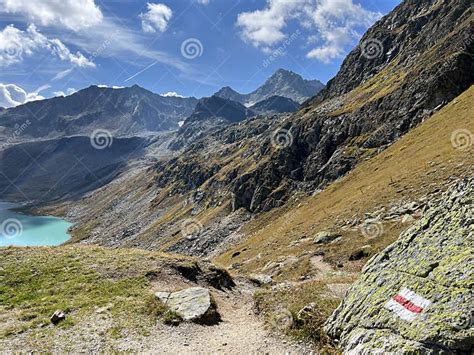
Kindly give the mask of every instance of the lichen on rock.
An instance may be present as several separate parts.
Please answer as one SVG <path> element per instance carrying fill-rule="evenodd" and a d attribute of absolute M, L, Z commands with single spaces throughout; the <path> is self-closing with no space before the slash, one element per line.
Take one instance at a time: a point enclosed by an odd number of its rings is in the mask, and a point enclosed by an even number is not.
<path fill-rule="evenodd" d="M 325 329 L 329 336 L 338 341 L 346 353 L 372 353 L 378 351 L 404 353 L 472 353 L 474 344 L 473 312 L 474 300 L 473 290 L 474 282 L 474 240 L 473 236 L 474 224 L 473 211 L 474 179 L 468 179 L 455 184 L 427 212 L 424 217 L 403 233 L 397 241 L 375 256 L 367 263 L 359 280 L 353 285 L 343 302 L 326 322 Z"/>

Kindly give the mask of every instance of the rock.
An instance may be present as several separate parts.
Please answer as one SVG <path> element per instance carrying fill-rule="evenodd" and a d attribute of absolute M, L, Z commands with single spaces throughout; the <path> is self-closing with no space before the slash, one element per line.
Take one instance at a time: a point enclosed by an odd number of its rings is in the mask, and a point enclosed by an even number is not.
<path fill-rule="evenodd" d="M 240 269 L 242 267 L 242 263 L 233 263 L 232 265 L 231 263 L 230 269 Z"/>
<path fill-rule="evenodd" d="M 414 217 L 413 216 L 409 214 L 405 214 L 402 219 L 401 221 L 403 224 L 410 223 L 414 221 Z"/>
<path fill-rule="evenodd" d="M 349 256 L 349 260 L 352 261 L 354 261 L 362 259 L 362 258 L 370 256 L 371 251 L 371 247 L 369 246 L 364 246 L 354 252 Z"/>
<path fill-rule="evenodd" d="M 293 326 L 294 322 L 293 316 L 291 312 L 287 309 L 286 308 L 282 308 L 277 310 L 272 314 L 271 319 L 270 321 L 274 328 L 284 332 L 288 331 Z"/>
<path fill-rule="evenodd" d="M 302 239 L 292 241 L 289 245 L 291 247 L 299 246 L 300 245 L 306 243 L 311 242 L 311 238 L 300 238 Z"/>
<path fill-rule="evenodd" d="M 225 289 L 230 289 L 235 286 L 235 284 L 230 274 L 224 269 L 217 267 L 211 263 L 203 259 L 200 263 L 181 263 L 173 267 L 183 276 L 183 277 L 190 281 L 195 282 L 202 284 L 205 283 L 211 286 L 220 290 Z"/>
<path fill-rule="evenodd" d="M 254 274 L 249 276 L 250 281 L 259 286 L 262 286 L 270 284 L 273 282 L 272 276 L 264 274 Z"/>
<path fill-rule="evenodd" d="M 94 311 L 98 314 L 104 313 L 105 312 L 111 309 L 114 306 L 111 304 L 107 304 L 106 306 L 99 308 L 98 308 Z"/>
<path fill-rule="evenodd" d="M 54 312 L 50 319 L 53 324 L 56 325 L 60 322 L 66 319 L 66 315 L 63 311 L 59 310 L 58 310 Z"/>
<path fill-rule="evenodd" d="M 317 306 L 316 303 L 312 303 L 305 305 L 297 314 L 297 320 L 302 322 L 306 322 L 310 319 L 314 317 L 318 314 L 317 310 Z"/>
<path fill-rule="evenodd" d="M 218 323 L 220 320 L 220 316 L 217 310 L 217 306 L 209 290 L 201 287 L 192 287 L 176 292 L 158 292 L 154 295 L 161 300 L 169 309 L 175 312 L 185 321 L 189 321 L 197 323 L 210 325 Z"/>
<path fill-rule="evenodd" d="M 162 304 L 166 304 L 168 300 L 170 295 L 171 295 L 171 292 L 156 292 L 155 295 L 158 298 L 164 303 Z"/>
<path fill-rule="evenodd" d="M 326 333 L 342 346 L 344 353 L 362 354 L 379 353 L 406 353 L 427 354 L 472 353 L 474 335 L 472 326 L 474 257 L 473 229 L 474 223 L 472 208 L 474 196 L 474 178 L 455 185 L 430 208 L 422 219 L 417 221 L 401 235 L 399 239 L 369 261 L 365 267 L 359 280 L 353 285 L 342 303 L 334 312 L 325 325 Z"/>
<path fill-rule="evenodd" d="M 343 299 L 347 292 L 350 287 L 350 284 L 339 283 L 335 283 L 333 284 L 327 284 L 326 286 L 331 292 L 331 294 L 338 298 Z"/>
<path fill-rule="evenodd" d="M 331 242 L 340 237 L 341 237 L 341 235 L 337 233 L 327 231 L 324 231 L 317 233 L 314 239 L 314 243 L 317 244 L 326 244 Z"/>

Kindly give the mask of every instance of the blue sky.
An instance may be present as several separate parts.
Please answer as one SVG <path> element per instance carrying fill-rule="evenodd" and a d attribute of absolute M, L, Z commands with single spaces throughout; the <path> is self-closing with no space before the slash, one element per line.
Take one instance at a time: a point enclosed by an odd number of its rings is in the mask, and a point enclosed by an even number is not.
<path fill-rule="evenodd" d="M 252 91 L 278 68 L 290 69 L 309 79 L 318 79 L 325 83 L 336 74 L 344 57 L 357 43 L 358 39 L 368 27 L 399 4 L 399 0 L 171 0 L 146 1 L 126 0 L 0 0 L 0 96 L 0 106 L 10 106 L 29 100 L 70 93 L 93 84 L 122 87 L 137 84 L 157 93 L 175 92 L 185 96 L 209 96 L 223 86 L 230 86 L 243 93 Z"/>

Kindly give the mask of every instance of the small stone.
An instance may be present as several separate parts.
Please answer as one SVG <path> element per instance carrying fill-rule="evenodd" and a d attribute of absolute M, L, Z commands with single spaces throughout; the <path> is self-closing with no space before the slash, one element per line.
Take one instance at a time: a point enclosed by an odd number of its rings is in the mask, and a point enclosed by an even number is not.
<path fill-rule="evenodd" d="M 254 274 L 249 276 L 250 281 L 259 286 L 267 285 L 273 283 L 272 276 L 264 274 Z"/>
<path fill-rule="evenodd" d="M 111 309 L 113 305 L 111 304 L 109 304 L 105 306 L 100 308 L 97 308 L 95 312 L 98 314 L 104 313 L 105 312 Z"/>
<path fill-rule="evenodd" d="M 317 306 L 316 303 L 310 303 L 303 307 L 297 314 L 297 316 L 298 320 L 303 321 L 303 322 L 308 320 L 316 315 L 317 311 L 316 310 Z"/>
<path fill-rule="evenodd" d="M 354 261 L 362 259 L 362 258 L 370 256 L 371 248 L 370 246 L 364 246 L 357 250 L 350 255 L 349 259 L 350 261 Z"/>
<path fill-rule="evenodd" d="M 314 239 L 314 243 L 317 244 L 325 244 L 329 243 L 338 238 L 342 236 L 340 234 L 327 231 L 323 231 L 318 233 L 317 233 Z"/>
<path fill-rule="evenodd" d="M 401 222 L 404 224 L 409 223 L 414 221 L 414 217 L 409 214 L 405 214 L 402 219 Z"/>
<path fill-rule="evenodd" d="M 64 320 L 65 320 L 66 316 L 64 312 L 60 310 L 58 310 L 54 312 L 50 319 L 53 324 L 56 325 L 60 322 Z"/>

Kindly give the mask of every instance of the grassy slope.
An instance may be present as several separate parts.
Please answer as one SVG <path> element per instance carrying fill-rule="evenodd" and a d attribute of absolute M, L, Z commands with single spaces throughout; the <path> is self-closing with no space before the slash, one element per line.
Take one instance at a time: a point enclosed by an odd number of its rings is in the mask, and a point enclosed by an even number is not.
<path fill-rule="evenodd" d="M 95 314 L 95 309 L 106 306 L 114 318 L 114 326 L 109 332 L 118 332 L 123 328 L 132 329 L 138 332 L 144 331 L 155 322 L 159 306 L 150 292 L 151 281 L 147 275 L 153 275 L 163 280 L 172 280 L 169 272 L 170 266 L 188 262 L 189 258 L 184 257 L 180 258 L 164 254 L 132 249 L 121 249 L 115 250 L 89 246 L 65 246 L 53 248 L 8 248 L 0 250 L 0 338 L 16 334 L 31 329 L 39 335 L 51 331 L 49 318 L 55 310 L 60 309 L 67 313 L 67 319 L 59 324 L 59 328 L 69 327 Z"/>
<path fill-rule="evenodd" d="M 379 251 L 396 239 L 400 231 L 408 227 L 399 223 L 384 224 L 384 234 L 375 240 L 366 240 L 359 231 L 341 231 L 343 235 L 342 241 L 326 247 L 319 247 L 310 242 L 291 248 L 290 243 L 305 236 L 311 237 L 319 231 L 332 228 L 337 220 L 349 219 L 355 215 L 362 218 L 366 212 L 371 212 L 400 200 L 411 201 L 444 186 L 451 177 L 460 177 L 472 175 L 474 163 L 473 145 L 464 150 L 452 148 L 451 135 L 455 130 L 464 129 L 474 132 L 474 110 L 472 106 L 474 99 L 474 87 L 472 87 L 455 100 L 380 154 L 362 163 L 346 176 L 335 182 L 318 195 L 296 202 L 291 206 L 262 215 L 246 227 L 248 238 L 222 255 L 215 260 L 226 266 L 241 262 L 243 272 L 253 272 L 260 269 L 269 262 L 288 255 L 300 255 L 305 251 L 324 251 L 326 261 L 336 264 L 342 263 L 346 271 L 358 271 L 364 262 L 347 262 L 350 253 L 364 245 L 371 244 L 373 252 Z M 293 265 L 281 273 L 287 278 L 292 275 L 295 279 L 308 271 L 304 260 L 297 265 Z M 236 258 L 231 256 L 237 251 L 241 252 Z"/>

